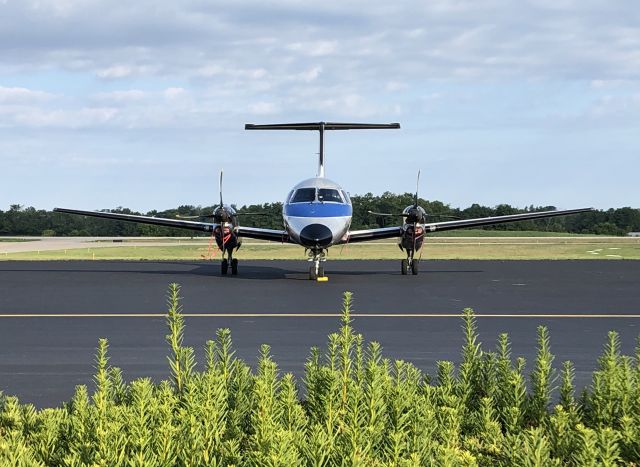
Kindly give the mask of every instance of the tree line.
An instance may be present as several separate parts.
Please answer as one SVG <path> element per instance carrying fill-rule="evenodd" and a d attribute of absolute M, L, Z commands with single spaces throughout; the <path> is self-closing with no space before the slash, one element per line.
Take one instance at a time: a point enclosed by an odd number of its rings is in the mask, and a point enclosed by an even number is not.
<path fill-rule="evenodd" d="M 0 235 L 61 236 L 184 236 L 186 231 L 179 229 L 64 214 L 14 204 L 6 211 L 0 210 Z M 599 210 L 575 215 L 488 226 L 483 230 L 522 230 L 612 235 L 625 235 L 630 232 L 640 232 L 640 209 L 624 207 L 615 209 Z M 389 217 L 372 214 L 368 212 L 399 214 L 407 206 L 413 204 L 413 193 L 397 194 L 386 192 L 381 195 L 366 194 L 352 196 L 353 210 L 352 229 L 376 228 L 398 224 L 401 217 Z M 442 202 L 420 199 L 419 204 L 424 207 L 433 222 L 447 220 L 451 217 L 464 219 L 515 214 L 529 212 L 553 210 L 554 206 L 529 206 L 521 209 L 505 203 L 492 207 L 475 204 L 465 208 L 454 208 Z M 236 206 L 241 225 L 275 229 L 283 228 L 282 202 Z M 154 210 L 144 213 L 137 212 L 121 207 L 108 210 L 112 212 L 174 218 L 179 215 L 188 216 L 211 214 L 215 206 L 202 206 L 182 205 L 176 208 L 160 211 Z M 264 215 L 250 215 L 257 212 Z"/>

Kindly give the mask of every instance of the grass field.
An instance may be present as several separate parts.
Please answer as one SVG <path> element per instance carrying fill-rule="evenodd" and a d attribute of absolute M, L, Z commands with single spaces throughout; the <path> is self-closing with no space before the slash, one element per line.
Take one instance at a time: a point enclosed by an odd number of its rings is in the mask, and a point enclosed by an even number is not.
<path fill-rule="evenodd" d="M 640 259 L 640 238 L 590 237 L 429 237 L 425 243 L 422 253 L 424 259 L 493 259 L 516 260 L 556 259 Z M 207 242 L 196 240 L 195 244 L 135 246 L 116 243 L 108 247 L 84 248 L 62 250 L 22 252 L 0 254 L 0 260 L 199 260 L 211 257 Z M 341 260 L 372 259 L 400 259 L 404 256 L 394 241 L 384 241 L 332 247 L 327 258 Z M 306 258 L 302 246 L 245 240 L 244 244 L 237 254 L 238 259 L 255 259 L 278 260 L 284 259 L 301 260 Z M 221 253 L 215 252 L 214 258 L 219 258 Z"/>
<path fill-rule="evenodd" d="M 34 239 L 16 238 L 12 238 L 0 237 L 0 242 L 24 242 L 37 241 Z"/>

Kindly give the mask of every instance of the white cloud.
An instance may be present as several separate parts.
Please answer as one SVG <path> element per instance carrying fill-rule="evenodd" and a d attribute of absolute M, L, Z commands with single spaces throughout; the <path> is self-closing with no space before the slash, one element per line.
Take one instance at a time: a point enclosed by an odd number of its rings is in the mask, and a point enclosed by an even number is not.
<path fill-rule="evenodd" d="M 6 87 L 0 86 L 0 103 L 5 104 L 18 104 L 40 102 L 47 101 L 55 97 L 53 94 L 41 91 L 33 90 L 22 87 Z"/>
<path fill-rule="evenodd" d="M 587 112 L 587 115 L 593 118 L 601 120 L 603 119 L 616 121 L 616 118 L 628 116 L 635 118 L 636 122 L 640 123 L 640 93 L 628 95 L 604 95 L 597 99 L 590 107 Z"/>
<path fill-rule="evenodd" d="M 437 88 L 442 86 L 529 82 L 588 82 L 593 90 L 624 86 L 640 77 L 640 39 L 634 26 L 640 18 L 631 0 L 616 0 L 613 4 L 598 0 L 528 0 L 517 4 L 504 0 L 435 0 L 427 3 L 414 0 L 402 3 L 327 0 L 318 5 L 292 0 L 270 4 L 255 0 L 243 0 L 218 7 L 196 0 L 166 3 L 143 0 L 136 2 L 88 0 L 36 0 L 29 2 L 9 2 L 0 24 L 0 80 L 6 70 L 28 74 L 64 72 L 80 78 L 80 86 L 65 97 L 42 91 L 43 95 L 0 89 L 0 101 L 35 105 L 33 109 L 5 109 L 3 124 L 19 121 L 7 114 L 43 113 L 39 125 L 58 121 L 50 115 L 73 115 L 92 108 L 118 109 L 109 119 L 91 118 L 90 122 L 130 128 L 181 125 L 201 128 L 204 115 L 274 114 L 305 115 L 328 113 L 350 118 L 383 116 L 401 110 L 408 117 L 434 107 L 424 95 L 454 96 Z M 113 91 L 114 82 L 129 89 Z"/>
<path fill-rule="evenodd" d="M 400 91 L 404 90 L 408 88 L 408 86 L 406 83 L 397 81 L 390 81 L 386 83 L 385 88 L 388 91 L 393 92 Z"/>
<path fill-rule="evenodd" d="M 136 89 L 132 89 L 130 90 L 121 90 L 117 91 L 103 92 L 95 94 L 95 98 L 99 100 L 107 101 L 122 102 L 133 102 L 140 101 L 150 96 L 148 93 L 144 91 Z"/>
<path fill-rule="evenodd" d="M 307 55 L 313 57 L 320 57 L 334 54 L 337 50 L 338 46 L 338 42 L 334 40 L 333 41 L 319 40 L 320 41 L 297 42 L 292 43 L 286 47 L 288 50 L 298 52 L 304 55 Z"/>
<path fill-rule="evenodd" d="M 316 80 L 320 75 L 322 71 L 322 66 L 313 66 L 313 67 L 298 74 L 297 73 L 297 78 L 305 82 L 309 83 Z"/>
<path fill-rule="evenodd" d="M 270 115 L 278 113 L 279 109 L 275 103 L 269 102 L 257 102 L 248 106 L 248 112 L 253 115 Z"/>
<path fill-rule="evenodd" d="M 171 100 L 178 99 L 186 95 L 187 91 L 184 88 L 180 87 L 171 87 L 164 90 L 163 94 L 165 98 Z"/>
<path fill-rule="evenodd" d="M 97 70 L 95 73 L 97 77 L 105 79 L 116 79 L 125 78 L 138 75 L 142 75 L 151 73 L 155 70 L 152 67 L 146 66 L 116 65 L 114 65 L 107 68 Z"/>
<path fill-rule="evenodd" d="M 21 109 L 15 112 L 8 114 L 0 113 L 0 126 L 12 126 L 17 125 L 32 128 L 60 128 L 73 129 L 86 128 L 98 125 L 103 125 L 108 123 L 114 119 L 118 112 L 118 109 L 107 107 L 98 107 L 94 108 L 83 108 L 76 110 L 44 110 L 33 108 Z"/>

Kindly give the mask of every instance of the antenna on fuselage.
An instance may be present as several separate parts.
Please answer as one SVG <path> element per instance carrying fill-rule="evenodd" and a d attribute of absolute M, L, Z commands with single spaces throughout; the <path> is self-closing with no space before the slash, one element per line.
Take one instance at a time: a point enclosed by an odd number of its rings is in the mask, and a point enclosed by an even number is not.
<path fill-rule="evenodd" d="M 377 124 L 357 123 L 316 122 L 314 123 L 298 123 L 276 124 L 245 124 L 245 130 L 314 130 L 319 132 L 319 148 L 318 177 L 324 177 L 324 130 L 331 130 L 369 129 L 400 129 L 400 123 Z"/>

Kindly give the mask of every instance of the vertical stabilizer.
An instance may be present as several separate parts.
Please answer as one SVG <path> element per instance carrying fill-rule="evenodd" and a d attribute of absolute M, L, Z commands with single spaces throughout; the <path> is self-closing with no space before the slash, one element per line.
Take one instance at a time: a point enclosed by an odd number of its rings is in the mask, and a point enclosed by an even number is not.
<path fill-rule="evenodd" d="M 318 170 L 317 177 L 325 177 L 324 170 L 324 135 L 325 125 L 322 121 L 319 126 L 319 155 Z"/>

